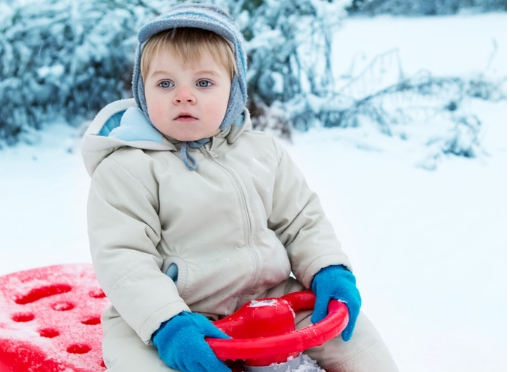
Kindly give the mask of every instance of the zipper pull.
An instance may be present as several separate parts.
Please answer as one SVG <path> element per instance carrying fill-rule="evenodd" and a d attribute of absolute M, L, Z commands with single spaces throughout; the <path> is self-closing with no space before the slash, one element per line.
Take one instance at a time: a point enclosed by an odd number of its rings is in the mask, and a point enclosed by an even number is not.
<path fill-rule="evenodd" d="M 213 158 L 217 158 L 218 156 L 214 151 L 208 148 L 208 146 L 204 146 L 200 149 L 203 150 Z"/>

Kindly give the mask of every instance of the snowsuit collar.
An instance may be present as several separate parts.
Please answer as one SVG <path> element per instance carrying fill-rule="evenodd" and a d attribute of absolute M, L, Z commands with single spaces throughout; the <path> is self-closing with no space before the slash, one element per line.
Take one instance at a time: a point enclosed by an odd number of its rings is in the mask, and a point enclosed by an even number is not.
<path fill-rule="evenodd" d="M 183 142 L 164 136 L 147 120 L 145 115 L 138 107 L 134 99 L 126 99 L 112 102 L 100 111 L 85 132 L 81 148 L 86 168 L 91 176 L 100 162 L 118 148 L 125 147 L 131 147 L 146 150 L 181 152 L 181 159 L 183 152 Z M 251 121 L 246 108 L 243 114 L 244 120 L 240 126 L 234 125 L 222 131 L 214 137 L 214 141 L 204 140 L 197 148 L 204 145 L 217 147 L 221 142 L 234 143 L 244 130 L 251 129 Z M 188 156 L 187 149 L 184 150 Z"/>

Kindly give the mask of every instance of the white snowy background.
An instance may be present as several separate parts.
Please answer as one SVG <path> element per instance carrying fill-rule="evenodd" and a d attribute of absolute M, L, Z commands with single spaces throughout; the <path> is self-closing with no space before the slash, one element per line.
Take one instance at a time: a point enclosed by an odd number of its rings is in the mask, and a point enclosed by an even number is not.
<path fill-rule="evenodd" d="M 472 99 L 468 106 L 483 122 L 480 154 L 472 159 L 441 155 L 434 171 L 420 167 L 430 154 L 427 148 L 380 134 L 375 127 L 368 124 L 352 129 L 314 129 L 307 133 L 294 133 L 292 142 L 284 142 L 307 177 L 309 183 L 319 194 L 326 211 L 353 262 L 363 300 L 363 309 L 377 326 L 392 352 L 402 372 L 500 372 L 506 370 L 507 293 L 506 270 L 507 152 L 506 101 L 496 103 Z M 0 275 L 27 269 L 61 263 L 90 262 L 86 228 L 86 203 L 89 181 L 79 154 L 80 131 L 62 124 L 49 127 L 32 145 L 22 144 L 0 150 Z M 438 76 L 469 76 L 481 73 L 496 77 L 506 76 L 506 14 L 492 14 L 410 18 L 382 16 L 374 18 L 347 19 L 335 35 L 333 63 L 336 77 L 366 65 L 377 55 L 398 47 L 402 69 L 410 75 L 424 68 Z M 422 131 L 435 127 L 423 125 Z"/>

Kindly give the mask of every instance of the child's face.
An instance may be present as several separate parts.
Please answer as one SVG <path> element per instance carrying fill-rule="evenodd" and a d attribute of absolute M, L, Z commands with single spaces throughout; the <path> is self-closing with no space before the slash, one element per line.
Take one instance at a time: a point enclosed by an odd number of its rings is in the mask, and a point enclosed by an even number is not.
<path fill-rule="evenodd" d="M 180 58 L 168 50 L 160 50 L 151 61 L 144 83 L 148 111 L 151 121 L 160 132 L 179 141 L 194 141 L 199 139 L 212 137 L 220 132 L 219 128 L 225 115 L 230 94 L 231 80 L 230 74 L 224 66 L 216 62 L 210 52 L 204 51 L 200 59 L 185 65 Z"/>

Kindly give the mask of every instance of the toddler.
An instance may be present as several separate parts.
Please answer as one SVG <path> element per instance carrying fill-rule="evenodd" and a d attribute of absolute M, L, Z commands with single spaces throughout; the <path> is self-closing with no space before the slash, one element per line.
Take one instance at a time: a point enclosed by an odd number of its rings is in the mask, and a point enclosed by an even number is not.
<path fill-rule="evenodd" d="M 360 311 L 361 301 L 351 266 L 335 235 L 333 227 L 324 214 L 317 195 L 309 189 L 303 176 L 279 142 L 269 135 L 252 129 L 247 109 L 246 59 L 242 36 L 227 13 L 214 6 L 192 4 L 178 6 L 144 26 L 138 34 L 139 43 L 133 73 L 133 98 L 112 103 L 99 112 L 84 136 L 82 151 L 87 170 L 92 177 L 88 205 L 88 224 L 91 253 L 98 280 L 112 304 L 102 317 L 104 335 L 103 352 L 106 366 L 110 372 L 230 371 L 229 367 L 217 359 L 204 337 L 228 338 L 211 322 L 231 314 L 248 301 L 264 297 L 277 297 L 309 287 L 316 295 L 315 309 L 297 318 L 298 328 L 318 322 L 326 316 L 328 301 L 337 299 L 347 303 L 350 321 L 340 337 L 305 352 L 328 371 L 373 372 L 393 372 L 397 369 L 385 345 L 373 326 Z"/>

